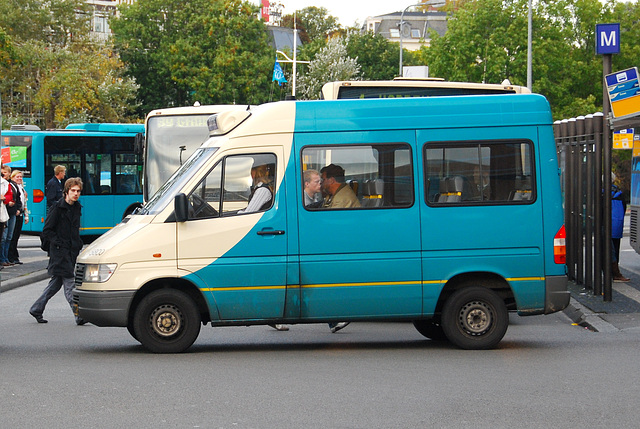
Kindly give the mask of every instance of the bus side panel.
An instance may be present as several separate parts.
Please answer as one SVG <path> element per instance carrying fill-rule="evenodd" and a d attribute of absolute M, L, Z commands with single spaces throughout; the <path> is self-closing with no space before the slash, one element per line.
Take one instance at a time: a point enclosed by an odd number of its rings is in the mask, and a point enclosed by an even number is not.
<path fill-rule="evenodd" d="M 44 226 L 44 222 L 46 215 L 46 199 L 43 198 L 39 203 L 34 202 L 34 190 L 37 190 L 44 195 L 45 190 L 44 185 L 49 178 L 45 179 L 44 172 L 44 141 L 43 134 L 37 133 L 32 133 L 31 160 L 31 173 L 30 177 L 24 179 L 25 187 L 28 197 L 29 222 L 23 226 L 23 231 L 37 232 L 41 232 Z"/>
<path fill-rule="evenodd" d="M 419 317 L 422 313 L 422 293 L 420 260 L 419 205 L 415 195 L 411 205 L 405 207 L 308 210 L 303 207 L 302 192 L 297 202 L 299 229 L 301 301 L 301 318 L 308 320 L 333 320 L 367 318 L 402 318 Z M 337 150 L 354 151 L 359 147 L 373 147 L 377 144 L 399 144 L 410 150 L 415 170 L 415 132 L 411 131 L 335 132 L 297 133 L 295 139 L 296 156 L 301 167 L 318 169 L 329 163 L 342 163 L 348 179 L 362 174 L 362 160 L 337 161 Z M 326 159 L 302 159 L 304 149 L 311 149 L 311 153 L 324 152 Z M 298 185 L 302 190 L 302 178 L 298 177 Z"/>
<path fill-rule="evenodd" d="M 537 131 L 535 127 L 487 127 L 483 128 L 447 130 L 425 130 L 417 132 L 417 140 L 424 158 L 426 149 L 438 145 L 442 147 L 455 147 L 442 164 L 425 166 L 423 184 L 429 184 L 429 189 L 424 191 L 421 198 L 422 210 L 423 275 L 425 283 L 424 301 L 425 315 L 433 314 L 442 288 L 448 281 L 458 275 L 471 273 L 478 279 L 489 274 L 499 276 L 507 280 L 514 293 L 519 309 L 544 309 L 545 298 L 544 281 L 544 235 L 543 230 L 541 184 L 539 175 L 534 171 L 530 180 L 536 185 L 527 198 L 534 198 L 528 201 L 510 201 L 516 196 L 502 197 L 502 201 L 489 201 L 495 196 L 505 173 L 490 165 L 493 149 L 488 149 L 480 155 L 490 170 L 486 188 L 480 192 L 486 192 L 487 203 L 476 200 L 483 197 L 466 198 L 464 193 L 453 202 L 439 203 L 447 188 L 431 189 L 439 186 L 438 179 L 454 175 L 459 178 L 466 169 L 468 176 L 463 176 L 465 182 L 474 182 L 472 164 L 465 166 L 465 160 L 455 153 L 458 147 L 475 144 L 488 145 L 501 143 L 514 144 L 525 141 L 532 152 L 530 156 L 536 159 Z M 509 193 L 503 189 L 503 195 L 516 195 L 516 187 Z M 476 177 L 473 187 L 482 180 Z M 425 203 L 425 198 L 429 199 L 430 204 Z"/>

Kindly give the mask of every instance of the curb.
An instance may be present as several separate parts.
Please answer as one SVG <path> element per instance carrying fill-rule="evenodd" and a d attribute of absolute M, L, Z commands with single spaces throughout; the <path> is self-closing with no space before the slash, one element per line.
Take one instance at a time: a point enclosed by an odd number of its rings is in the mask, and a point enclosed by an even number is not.
<path fill-rule="evenodd" d="M 0 285 L 0 292 L 4 292 L 23 286 L 39 281 L 43 280 L 48 278 L 49 276 L 46 269 L 42 270 L 31 273 L 1 282 Z"/>
<path fill-rule="evenodd" d="M 570 298 L 570 304 L 563 311 L 573 322 L 581 326 L 583 326 L 595 332 L 616 332 L 620 330 L 616 327 L 603 319 L 600 316 L 581 304 L 573 298 Z"/>

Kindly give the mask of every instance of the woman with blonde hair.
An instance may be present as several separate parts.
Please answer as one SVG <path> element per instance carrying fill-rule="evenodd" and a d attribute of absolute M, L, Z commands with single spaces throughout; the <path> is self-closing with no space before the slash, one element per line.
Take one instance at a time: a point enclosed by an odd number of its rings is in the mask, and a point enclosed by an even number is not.
<path fill-rule="evenodd" d="M 269 165 L 265 164 L 261 164 L 251 168 L 251 175 L 253 183 L 249 199 L 248 206 L 244 209 L 238 211 L 238 213 L 252 213 L 268 209 L 271 205 L 273 197 L 273 188 L 271 182 Z"/>
<path fill-rule="evenodd" d="M 11 179 L 17 186 L 19 192 L 18 196 L 21 202 L 21 208 L 16 213 L 16 217 L 13 235 L 9 246 L 8 255 L 9 262 L 16 264 L 22 264 L 19 258 L 19 254 L 17 246 L 20 235 L 24 224 L 29 222 L 27 206 L 27 194 L 23 185 L 23 172 L 19 170 L 13 170 L 11 174 Z"/>

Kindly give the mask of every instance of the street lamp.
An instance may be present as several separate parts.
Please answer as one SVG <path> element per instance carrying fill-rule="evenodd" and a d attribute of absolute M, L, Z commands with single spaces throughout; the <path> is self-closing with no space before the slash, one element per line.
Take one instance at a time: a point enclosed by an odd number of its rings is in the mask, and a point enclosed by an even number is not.
<path fill-rule="evenodd" d="M 402 78 L 403 74 L 403 37 L 404 15 L 410 7 L 421 6 L 426 6 L 430 5 L 434 7 L 438 7 L 442 6 L 446 4 L 446 0 L 427 0 L 420 3 L 413 4 L 406 7 L 401 14 L 401 17 L 399 25 L 400 27 L 400 43 L 399 66 L 399 74 Z"/>
<path fill-rule="evenodd" d="M 528 43 L 527 48 L 528 52 L 527 57 L 527 88 L 532 91 L 532 0 L 528 0 Z"/>

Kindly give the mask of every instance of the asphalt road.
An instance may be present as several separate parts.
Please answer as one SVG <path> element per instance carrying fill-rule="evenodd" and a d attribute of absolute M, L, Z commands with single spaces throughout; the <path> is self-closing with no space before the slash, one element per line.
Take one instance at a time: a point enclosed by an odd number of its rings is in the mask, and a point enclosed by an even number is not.
<path fill-rule="evenodd" d="M 91 325 L 75 326 L 71 312 L 61 292 L 51 301 L 44 315 L 50 323 L 38 325 L 26 311 L 47 283 L 43 281 L 0 294 L 0 425 L 9 428 L 55 428 L 70 427 L 105 428 L 157 427 L 204 428 L 465 428 L 638 427 L 640 332 L 595 333 L 573 325 L 564 314 L 523 318 L 515 316 L 505 338 L 496 351 L 464 351 L 422 338 L 409 323 L 355 323 L 333 335 L 325 324 L 294 326 L 287 332 L 279 332 L 267 327 L 204 328 L 189 353 L 174 355 L 149 355 L 123 328 L 99 328 Z"/>

